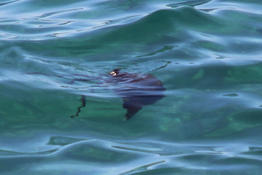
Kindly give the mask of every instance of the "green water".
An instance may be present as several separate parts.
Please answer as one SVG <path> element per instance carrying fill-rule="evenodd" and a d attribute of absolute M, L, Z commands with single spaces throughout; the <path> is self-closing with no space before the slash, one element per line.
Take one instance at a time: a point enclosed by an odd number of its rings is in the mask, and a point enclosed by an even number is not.
<path fill-rule="evenodd" d="M 0 0 L 0 166 L 1 175 L 116 175 L 226 175 L 260 175 L 262 170 L 262 35 L 262 2 L 257 0 L 106 0 Z M 146 106 L 131 119 L 126 121 L 121 97 L 114 93 L 114 84 L 102 83 L 107 73 L 115 68 L 122 68 L 123 71 L 140 75 L 151 74 L 163 82 L 165 89 L 165 97 L 154 104 Z M 86 106 L 77 118 L 70 118 L 80 104 L 81 95 L 86 95 Z M 101 77 L 92 81 L 69 83 L 75 78 L 81 78 L 80 74 L 92 77 Z"/>

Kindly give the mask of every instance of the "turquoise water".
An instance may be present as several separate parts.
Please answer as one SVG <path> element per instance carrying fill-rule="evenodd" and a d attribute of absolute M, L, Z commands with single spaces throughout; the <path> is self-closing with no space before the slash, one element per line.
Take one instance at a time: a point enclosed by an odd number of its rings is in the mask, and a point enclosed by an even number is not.
<path fill-rule="evenodd" d="M 262 17 L 262 0 L 77 0 L 1 0 L 0 5 L 0 133 L 0 175 L 88 175 L 169 175 L 174 174 L 189 175 L 233 175 L 260 175 L 262 170 Z M 122 100 L 114 91 L 114 85 L 102 81 L 108 72 L 117 67 L 127 72 L 141 74 L 152 74 L 163 82 L 166 89 L 164 98 L 151 105 L 146 106 L 128 121 L 124 119 L 125 111 L 122 107 Z M 77 118 L 70 118 L 80 104 L 81 95 L 86 95 L 86 106 Z M 92 77 L 101 77 L 91 81 L 68 83 L 75 78 L 81 78 L 80 74 Z"/>

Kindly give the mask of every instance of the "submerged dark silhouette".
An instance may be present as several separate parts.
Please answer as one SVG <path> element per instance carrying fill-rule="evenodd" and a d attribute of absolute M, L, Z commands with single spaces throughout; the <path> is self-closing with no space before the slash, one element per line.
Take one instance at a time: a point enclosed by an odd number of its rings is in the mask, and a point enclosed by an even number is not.
<path fill-rule="evenodd" d="M 110 73 L 113 79 L 113 82 L 117 84 L 116 85 L 120 84 L 121 86 L 120 87 L 115 89 L 115 92 L 122 97 L 123 101 L 123 109 L 124 107 L 127 111 L 125 116 L 127 120 L 129 119 L 142 109 L 143 106 L 153 104 L 159 100 L 164 97 L 164 93 L 165 89 L 163 86 L 162 82 L 153 76 L 151 75 L 142 75 L 126 73 L 127 72 L 120 73 L 120 69 L 116 69 L 111 72 Z"/>
<path fill-rule="evenodd" d="M 127 73 L 125 72 L 121 73 L 119 69 L 115 69 L 109 73 L 111 76 L 107 79 L 104 81 L 111 83 L 115 86 L 115 90 L 114 88 L 115 93 L 122 97 L 123 101 L 123 106 L 127 111 L 125 116 L 127 120 L 134 116 L 137 112 L 141 110 L 143 106 L 153 104 L 159 100 L 164 97 L 164 93 L 165 89 L 163 86 L 162 82 L 153 76 L 151 75 L 143 75 Z M 75 115 L 71 116 L 71 117 L 75 117 L 79 115 L 81 108 L 85 107 L 86 105 L 85 97 L 83 95 L 81 98 L 81 106 L 79 106 Z M 74 79 L 73 82 L 76 81 L 84 81 L 81 79 Z"/>

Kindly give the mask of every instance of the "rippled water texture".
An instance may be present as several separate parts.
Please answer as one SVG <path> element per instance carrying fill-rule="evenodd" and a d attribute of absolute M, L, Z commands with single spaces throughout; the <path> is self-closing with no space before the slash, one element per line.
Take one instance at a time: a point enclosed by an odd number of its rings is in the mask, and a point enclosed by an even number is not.
<path fill-rule="evenodd" d="M 260 175 L 262 171 L 262 12 L 262 0 L 256 0 L 76 0 L 0 0 L 0 7 L 0 171 L 1 175 L 111 175 L 171 175 L 175 174 L 188 175 Z M 165 97 L 151 105 L 147 105 L 130 120 L 125 120 L 125 111 L 122 107 L 122 99 L 115 92 L 116 88 L 114 84 L 102 81 L 113 68 L 122 68 L 123 71 L 140 75 L 152 74 L 164 83 Z M 70 118 L 80 104 L 81 95 L 86 95 L 86 106 L 76 118 Z M 79 79 L 85 77 L 99 77 L 88 81 L 79 81 L 72 83 L 72 79 Z"/>

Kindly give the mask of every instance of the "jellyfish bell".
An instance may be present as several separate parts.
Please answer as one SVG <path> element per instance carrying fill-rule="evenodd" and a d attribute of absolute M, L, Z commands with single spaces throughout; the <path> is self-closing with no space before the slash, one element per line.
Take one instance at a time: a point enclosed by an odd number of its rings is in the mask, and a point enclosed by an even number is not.
<path fill-rule="evenodd" d="M 115 69 L 110 72 L 111 76 L 115 78 L 111 81 L 114 83 L 115 89 L 114 88 L 115 93 L 122 97 L 123 103 L 123 108 L 126 109 L 126 114 L 125 116 L 127 120 L 131 118 L 144 107 L 144 106 L 153 104 L 164 97 L 164 93 L 165 89 L 161 81 L 157 79 L 157 78 L 150 74 L 145 74 L 147 75 L 142 74 L 122 72 L 120 74 L 120 69 Z"/>

